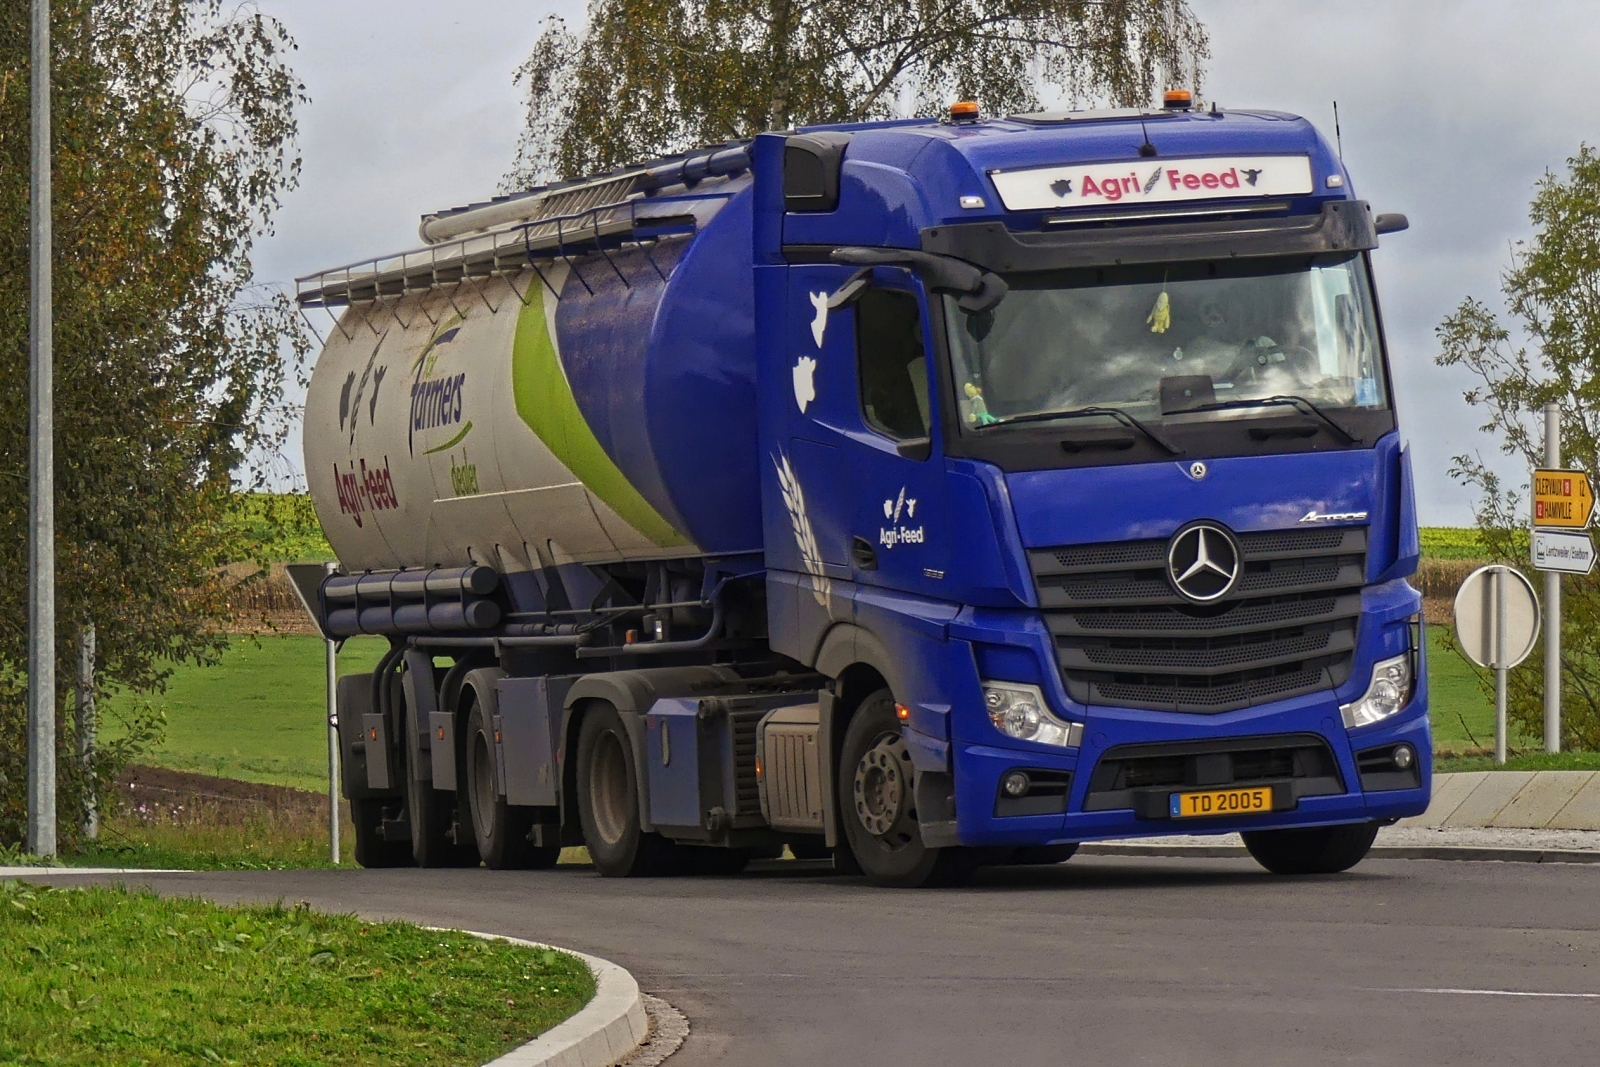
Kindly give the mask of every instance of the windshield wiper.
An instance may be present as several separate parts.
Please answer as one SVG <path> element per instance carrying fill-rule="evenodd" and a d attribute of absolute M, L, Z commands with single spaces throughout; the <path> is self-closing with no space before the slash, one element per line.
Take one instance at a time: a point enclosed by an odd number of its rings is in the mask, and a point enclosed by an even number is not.
<path fill-rule="evenodd" d="M 1203 404 L 1185 408 L 1185 413 L 1197 411 L 1214 411 L 1255 407 L 1280 406 L 1290 406 L 1318 420 L 1346 444 L 1364 443 L 1362 439 L 1346 426 L 1335 420 L 1323 409 L 1303 396 L 1282 394 L 1262 398 L 1240 399 Z"/>
<path fill-rule="evenodd" d="M 1122 424 L 1143 434 L 1171 455 L 1182 455 L 1184 450 L 1121 408 L 1105 406 L 1088 406 L 1081 408 L 1055 412 L 1043 412 L 1009 417 L 990 423 L 988 427 L 1094 416 L 1107 416 Z"/>

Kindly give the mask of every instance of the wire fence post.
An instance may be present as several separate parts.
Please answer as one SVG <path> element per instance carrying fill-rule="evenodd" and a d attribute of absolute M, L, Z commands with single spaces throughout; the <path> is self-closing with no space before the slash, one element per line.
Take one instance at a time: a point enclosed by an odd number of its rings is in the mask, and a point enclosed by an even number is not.
<path fill-rule="evenodd" d="M 81 830 L 87 840 L 97 840 L 99 835 L 99 800 L 96 774 L 97 734 L 97 715 L 94 682 L 96 647 L 96 628 L 91 622 L 80 627 L 78 649 L 78 666 L 76 696 L 76 732 L 80 765 L 84 786 Z"/>
<path fill-rule="evenodd" d="M 325 643 L 326 689 L 326 710 L 328 729 L 328 786 L 329 810 L 330 862 L 338 866 L 341 861 L 340 831 L 341 827 L 340 798 L 340 751 L 337 710 L 337 662 L 338 642 L 329 638 Z M 336 564 L 328 564 L 327 571 L 330 575 L 336 571 Z"/>
<path fill-rule="evenodd" d="M 32 0 L 31 17 L 30 324 L 28 582 L 28 734 L 27 849 L 35 855 L 52 858 L 57 851 L 56 768 L 55 574 L 53 489 L 53 292 L 52 288 L 51 85 L 50 9 L 48 0 Z"/>

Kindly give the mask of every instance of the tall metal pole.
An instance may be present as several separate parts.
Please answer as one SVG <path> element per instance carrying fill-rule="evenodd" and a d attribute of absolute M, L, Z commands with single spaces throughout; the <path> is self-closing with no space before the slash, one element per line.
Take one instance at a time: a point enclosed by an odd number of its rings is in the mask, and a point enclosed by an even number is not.
<path fill-rule="evenodd" d="M 1544 683 L 1545 709 L 1545 749 L 1547 753 L 1559 753 L 1561 744 L 1561 574 L 1548 570 L 1545 574 L 1545 599 L 1546 609 Z M 1557 470 L 1561 466 L 1560 407 L 1554 403 L 1545 405 L 1545 467 Z"/>
<path fill-rule="evenodd" d="M 326 665 L 326 711 L 328 730 L 328 787 L 329 809 L 330 860 L 335 866 L 341 862 L 340 830 L 341 825 L 339 776 L 340 750 L 337 720 L 337 662 L 338 642 L 329 639 L 326 643 L 325 661 Z M 334 573 L 337 565 L 329 563 L 327 567 L 328 573 Z"/>
<path fill-rule="evenodd" d="M 53 341 L 50 32 L 48 0 L 32 0 L 31 67 L 31 165 L 30 374 L 29 564 L 28 725 L 28 851 L 50 858 L 57 852 L 56 801 L 55 567 L 53 489 Z"/>

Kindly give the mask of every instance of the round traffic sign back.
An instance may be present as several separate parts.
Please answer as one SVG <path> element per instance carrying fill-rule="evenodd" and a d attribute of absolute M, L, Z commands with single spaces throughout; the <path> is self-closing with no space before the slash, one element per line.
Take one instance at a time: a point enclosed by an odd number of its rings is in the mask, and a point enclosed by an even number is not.
<path fill-rule="evenodd" d="M 1541 623 L 1540 607 L 1533 586 L 1520 571 L 1506 565 L 1489 565 L 1472 572 L 1463 582 L 1455 599 L 1454 612 L 1457 641 L 1463 653 L 1476 665 L 1493 669 L 1510 668 L 1522 663 L 1535 647 Z"/>

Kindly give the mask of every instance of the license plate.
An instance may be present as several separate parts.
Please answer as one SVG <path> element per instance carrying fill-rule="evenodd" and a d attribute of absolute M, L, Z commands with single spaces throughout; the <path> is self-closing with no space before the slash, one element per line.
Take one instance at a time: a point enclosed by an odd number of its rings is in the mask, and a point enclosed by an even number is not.
<path fill-rule="evenodd" d="M 1170 794 L 1170 815 L 1174 818 L 1217 816 L 1270 812 L 1273 807 L 1271 787 L 1246 788 Z"/>

